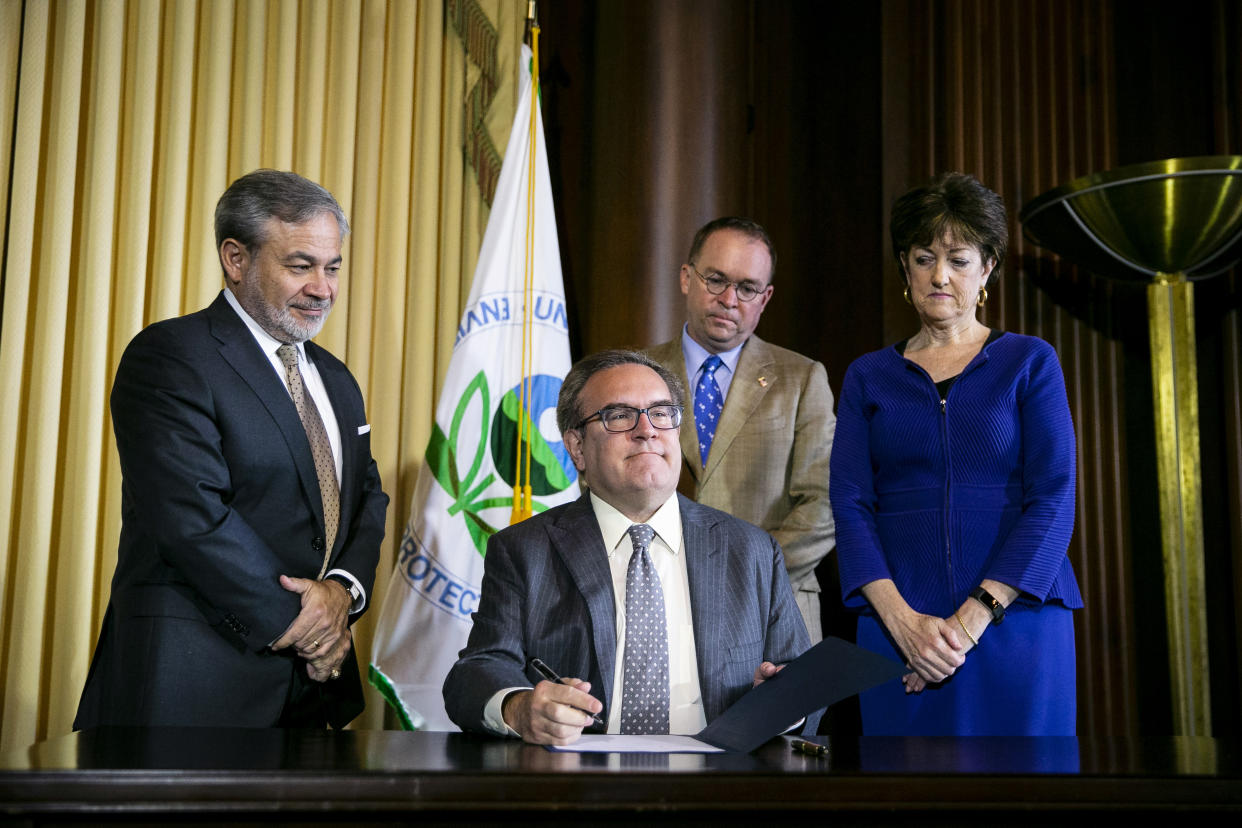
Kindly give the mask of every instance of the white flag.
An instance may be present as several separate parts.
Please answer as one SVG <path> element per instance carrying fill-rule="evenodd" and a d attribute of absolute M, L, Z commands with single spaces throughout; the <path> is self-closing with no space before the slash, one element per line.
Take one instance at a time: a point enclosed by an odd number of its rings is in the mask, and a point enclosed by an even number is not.
<path fill-rule="evenodd" d="M 370 679 L 398 712 L 406 729 L 456 730 L 446 716 L 441 691 L 443 680 L 466 642 L 480 594 L 486 541 L 492 532 L 509 524 L 512 508 L 522 372 L 523 321 L 532 87 L 527 71 L 468 301 L 462 316 L 393 577 L 384 600 L 374 642 Z M 578 496 L 577 475 L 556 427 L 555 410 L 559 389 L 571 363 L 561 267 L 541 114 L 536 100 L 536 136 L 531 354 L 528 413 L 533 425 L 530 468 L 535 513 Z M 522 66 L 530 67 L 530 49 L 523 46 Z"/>

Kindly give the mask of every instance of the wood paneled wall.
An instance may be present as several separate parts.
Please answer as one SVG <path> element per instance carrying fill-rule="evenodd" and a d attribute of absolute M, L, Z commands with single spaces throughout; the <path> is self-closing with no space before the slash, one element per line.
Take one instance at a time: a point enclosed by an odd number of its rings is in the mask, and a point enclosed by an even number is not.
<path fill-rule="evenodd" d="M 621 345 L 640 346 L 669 338 L 681 325 L 677 274 L 696 228 L 720 213 L 745 210 L 749 191 L 749 28 L 739 24 L 751 13 L 748 0 L 721 0 L 711 3 L 632 0 L 623 3 L 567 4 L 544 17 L 549 55 L 544 83 L 550 153 L 562 161 L 553 172 L 568 280 L 579 307 L 597 308 L 604 312 L 579 315 L 578 333 L 585 352 Z M 560 27 L 562 18 L 582 28 L 568 39 Z"/>
<path fill-rule="evenodd" d="M 948 168 L 972 173 L 1003 196 L 1011 212 L 1010 254 L 983 316 L 989 325 L 1045 338 L 1063 361 L 1079 447 L 1078 513 L 1070 554 L 1088 604 L 1077 617 L 1080 729 L 1118 751 L 1130 750 L 1141 734 L 1170 731 L 1145 296 L 1141 287 L 1111 283 L 1058 260 L 1025 240 L 1016 217 L 1022 206 L 1047 190 L 1089 173 L 1162 157 L 1242 153 L 1242 19 L 1237 0 L 1184 0 L 1175 8 L 1110 0 L 885 0 L 875 3 L 798 0 L 602 0 L 592 4 L 547 0 L 541 4 L 547 126 L 570 299 L 575 308 L 576 355 L 616 344 L 647 345 L 675 334 L 683 311 L 675 277 L 694 229 L 712 216 L 739 211 L 766 224 L 780 253 L 775 296 L 764 315 L 759 334 L 825 362 L 834 391 L 854 357 L 912 334 L 918 323 L 903 301 L 886 235 L 888 205 L 906 188 Z M 1214 722 L 1217 735 L 1239 735 L 1242 644 L 1242 331 L 1237 272 L 1197 287 Z"/>

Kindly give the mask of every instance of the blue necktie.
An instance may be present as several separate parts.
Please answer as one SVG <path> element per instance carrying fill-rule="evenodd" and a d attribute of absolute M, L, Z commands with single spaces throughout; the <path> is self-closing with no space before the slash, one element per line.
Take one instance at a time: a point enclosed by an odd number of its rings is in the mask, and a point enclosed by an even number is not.
<path fill-rule="evenodd" d="M 695 390 L 694 413 L 702 465 L 705 467 L 724 402 L 720 388 L 715 379 L 714 374 L 724 364 L 718 355 L 710 355 L 703 363 L 702 374 Z"/>
<path fill-rule="evenodd" d="M 669 666 L 666 615 L 661 583 L 650 557 L 649 546 L 655 533 L 648 524 L 636 524 L 629 528 L 633 551 L 627 570 L 625 604 L 625 639 L 620 733 L 625 734 L 669 734 Z"/>

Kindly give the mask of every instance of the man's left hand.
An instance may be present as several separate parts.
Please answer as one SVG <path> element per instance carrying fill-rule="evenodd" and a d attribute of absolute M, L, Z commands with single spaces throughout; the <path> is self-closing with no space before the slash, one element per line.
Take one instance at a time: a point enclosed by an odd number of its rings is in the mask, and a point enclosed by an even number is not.
<path fill-rule="evenodd" d="M 318 581 L 281 575 L 280 582 L 282 588 L 301 595 L 301 611 L 280 637 L 272 644 L 271 649 L 278 650 L 292 646 L 296 654 L 308 662 L 308 674 L 312 680 L 323 682 L 330 679 L 348 654 L 352 641 L 348 625 L 348 614 L 353 602 L 349 592 L 335 580 Z"/>
<path fill-rule="evenodd" d="M 756 686 L 771 678 L 784 668 L 784 664 L 778 665 L 765 661 L 758 666 L 755 671 L 752 687 Z"/>

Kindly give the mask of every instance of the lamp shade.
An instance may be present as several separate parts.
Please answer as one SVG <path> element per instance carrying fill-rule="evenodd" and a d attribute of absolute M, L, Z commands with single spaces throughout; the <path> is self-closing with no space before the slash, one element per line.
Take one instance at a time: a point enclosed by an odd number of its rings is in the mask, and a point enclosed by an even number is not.
<path fill-rule="evenodd" d="M 1242 156 L 1208 156 L 1155 161 L 1082 177 L 1039 196 L 1027 204 L 1019 214 L 1026 239 L 1100 275 L 1123 280 L 1153 281 L 1161 274 L 1184 274 L 1187 279 L 1205 278 L 1224 271 L 1242 256 Z"/>

